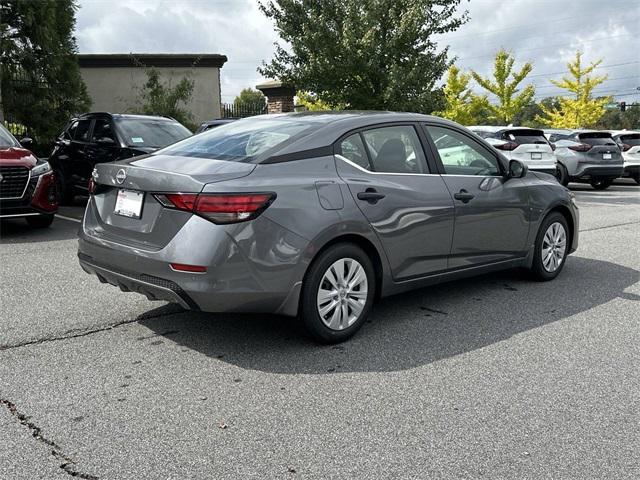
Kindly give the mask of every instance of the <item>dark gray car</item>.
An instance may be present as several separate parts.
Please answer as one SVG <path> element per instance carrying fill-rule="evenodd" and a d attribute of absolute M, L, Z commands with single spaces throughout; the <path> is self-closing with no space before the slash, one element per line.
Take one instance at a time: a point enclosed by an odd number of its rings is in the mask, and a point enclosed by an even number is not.
<path fill-rule="evenodd" d="M 555 278 L 578 243 L 578 211 L 571 193 L 550 175 L 530 171 L 517 160 L 508 161 L 476 135 L 452 122 L 420 114 L 375 112 L 275 114 L 245 119 L 203 133 L 146 156 L 97 166 L 90 198 L 80 233 L 79 258 L 84 270 L 126 291 L 137 291 L 151 298 L 178 303 L 185 308 L 213 312 L 270 312 L 299 317 L 313 337 L 326 343 L 346 340 L 362 326 L 376 298 L 449 280 L 506 268 L 527 267 L 542 281 Z"/>

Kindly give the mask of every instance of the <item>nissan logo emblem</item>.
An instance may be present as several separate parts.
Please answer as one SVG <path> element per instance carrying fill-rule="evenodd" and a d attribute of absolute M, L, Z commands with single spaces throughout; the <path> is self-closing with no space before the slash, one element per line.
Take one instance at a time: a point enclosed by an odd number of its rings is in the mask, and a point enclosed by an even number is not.
<path fill-rule="evenodd" d="M 126 171 L 123 169 L 119 169 L 115 177 L 115 179 L 118 184 L 122 184 L 125 181 L 126 177 Z"/>

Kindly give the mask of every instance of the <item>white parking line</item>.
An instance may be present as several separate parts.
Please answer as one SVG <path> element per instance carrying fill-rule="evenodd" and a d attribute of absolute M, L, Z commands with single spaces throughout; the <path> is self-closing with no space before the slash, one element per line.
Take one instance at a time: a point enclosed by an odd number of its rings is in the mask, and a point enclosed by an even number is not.
<path fill-rule="evenodd" d="M 58 218 L 74 222 L 78 223 L 82 223 L 82 220 L 69 217 L 58 214 L 56 214 L 55 217 Z"/>

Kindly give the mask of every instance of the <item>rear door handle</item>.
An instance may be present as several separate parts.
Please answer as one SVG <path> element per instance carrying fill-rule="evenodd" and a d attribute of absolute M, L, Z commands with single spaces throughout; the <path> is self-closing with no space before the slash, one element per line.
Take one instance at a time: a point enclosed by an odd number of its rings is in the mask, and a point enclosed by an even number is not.
<path fill-rule="evenodd" d="M 454 194 L 454 198 L 458 200 L 460 200 L 464 203 L 467 203 L 474 198 L 474 195 L 470 193 L 466 190 L 465 189 L 461 189 L 458 193 Z"/>
<path fill-rule="evenodd" d="M 372 188 L 368 188 L 363 192 L 359 192 L 357 195 L 358 199 L 366 201 L 373 204 L 382 199 L 387 195 L 378 192 Z"/>

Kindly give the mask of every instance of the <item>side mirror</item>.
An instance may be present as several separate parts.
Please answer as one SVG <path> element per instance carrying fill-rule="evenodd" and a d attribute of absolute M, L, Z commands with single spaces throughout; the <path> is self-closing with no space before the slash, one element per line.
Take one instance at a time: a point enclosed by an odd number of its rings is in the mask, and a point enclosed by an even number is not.
<path fill-rule="evenodd" d="M 97 140 L 98 145 L 99 144 L 105 146 L 111 146 L 115 145 L 115 141 L 110 137 L 102 137 Z"/>
<path fill-rule="evenodd" d="M 33 144 L 33 139 L 29 137 L 25 137 L 20 140 L 20 144 L 24 147 L 31 147 Z"/>
<path fill-rule="evenodd" d="M 528 168 L 525 164 L 518 160 L 513 159 L 509 161 L 508 174 L 508 178 L 523 178 L 527 174 Z"/>

